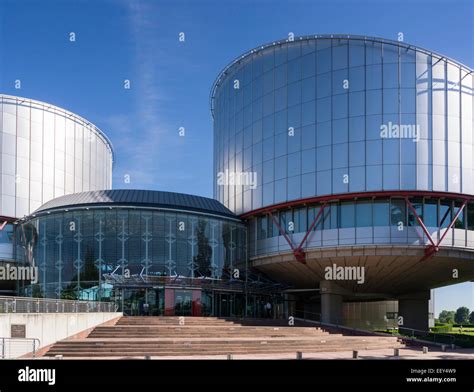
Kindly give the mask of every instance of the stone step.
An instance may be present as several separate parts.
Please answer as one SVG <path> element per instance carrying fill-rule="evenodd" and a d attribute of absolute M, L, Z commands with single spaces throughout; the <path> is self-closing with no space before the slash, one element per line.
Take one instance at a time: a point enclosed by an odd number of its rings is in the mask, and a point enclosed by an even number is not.
<path fill-rule="evenodd" d="M 113 351 L 96 351 L 52 350 L 48 351 L 47 356 L 63 355 L 65 357 L 124 357 L 143 356 L 147 355 L 154 356 L 183 356 L 206 355 L 246 354 L 271 354 L 295 352 L 299 351 L 304 352 L 327 352 L 361 350 L 371 350 L 391 348 L 401 348 L 404 346 L 398 343 L 389 346 L 385 345 L 370 345 L 336 346 L 328 347 L 319 345 L 311 346 L 293 347 L 295 346 L 283 347 L 247 348 L 243 347 L 235 348 L 226 347 L 225 349 L 213 350 L 166 350 L 131 350 L 124 352 L 123 350 Z"/>
<path fill-rule="evenodd" d="M 284 353 L 300 351 L 324 352 L 359 349 L 374 349 L 403 347 L 396 337 L 368 336 L 345 336 L 335 329 L 330 332 L 310 324 L 302 324 L 298 326 L 288 326 L 285 320 L 194 318 L 186 318 L 184 327 L 179 325 L 179 317 L 123 317 L 114 325 L 95 327 L 86 338 L 65 340 L 56 343 L 47 351 L 46 356 L 62 355 L 66 357 L 96 357 L 171 356 L 243 354 L 249 353 L 262 354 Z"/>

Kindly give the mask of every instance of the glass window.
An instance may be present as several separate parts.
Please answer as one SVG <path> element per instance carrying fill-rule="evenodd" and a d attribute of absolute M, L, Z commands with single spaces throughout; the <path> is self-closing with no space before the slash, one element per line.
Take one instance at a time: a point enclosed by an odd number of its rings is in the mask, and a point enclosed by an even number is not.
<path fill-rule="evenodd" d="M 355 227 L 355 211 L 354 204 L 351 202 L 341 202 L 340 209 L 340 227 L 343 228 L 350 228 Z"/>
<path fill-rule="evenodd" d="M 398 93 L 398 89 L 384 89 L 383 92 L 383 113 L 398 113 L 399 111 Z"/>
<path fill-rule="evenodd" d="M 287 46 L 285 45 L 281 45 L 283 46 L 277 46 L 274 51 L 274 55 L 275 59 L 274 58 L 275 63 L 275 67 L 284 63 L 286 63 L 287 59 Z"/>
<path fill-rule="evenodd" d="M 282 133 L 275 136 L 275 155 L 276 157 L 280 156 L 288 154 L 287 153 L 287 148 L 288 134 L 286 133 Z"/>
<path fill-rule="evenodd" d="M 333 168 L 346 168 L 348 165 L 348 145 L 347 143 L 344 143 L 340 144 L 334 144 L 333 147 Z"/>
<path fill-rule="evenodd" d="M 266 49 L 266 50 L 262 52 L 263 60 L 263 71 L 265 72 L 273 68 L 274 66 L 274 52 L 273 48 L 269 49 Z"/>
<path fill-rule="evenodd" d="M 404 200 L 393 199 L 392 198 L 390 207 L 391 211 L 391 217 L 390 221 L 392 226 L 400 226 L 400 222 L 401 223 L 405 226 L 406 226 L 406 205 Z"/>
<path fill-rule="evenodd" d="M 357 227 L 367 227 L 372 226 L 372 203 L 370 202 L 357 202 L 356 207 L 356 223 Z"/>
<path fill-rule="evenodd" d="M 467 207 L 468 223 L 468 230 L 474 230 L 474 203 L 469 203 Z"/>
<path fill-rule="evenodd" d="M 365 43 L 352 40 L 350 40 L 349 43 L 349 65 L 350 67 L 354 67 L 364 65 L 365 61 L 365 49 L 364 44 Z"/>
<path fill-rule="evenodd" d="M 342 95 L 337 95 L 332 97 L 333 106 L 332 107 L 333 111 L 332 112 L 332 117 L 333 119 L 337 119 L 341 118 L 348 117 L 348 94 L 340 94 Z"/>
<path fill-rule="evenodd" d="M 413 88 L 407 89 L 409 88 L 403 88 L 405 89 L 400 89 L 401 113 L 415 113 L 416 111 L 416 90 Z"/>
<path fill-rule="evenodd" d="M 398 64 L 384 64 L 383 69 L 383 88 L 398 88 Z M 413 87 L 414 85 L 410 86 Z"/>
<path fill-rule="evenodd" d="M 305 56 L 304 56 L 302 60 L 302 79 L 315 75 L 315 69 L 316 71 L 315 65 L 316 65 L 314 52 L 310 54 Z"/>
<path fill-rule="evenodd" d="M 348 141 L 348 122 L 347 118 L 342 118 L 344 119 L 334 120 L 333 123 L 333 131 L 332 129 L 333 138 L 332 143 L 334 144 L 343 143 L 347 143 Z"/>
<path fill-rule="evenodd" d="M 362 92 L 351 92 L 349 95 L 349 116 L 352 117 L 357 116 L 361 116 L 365 114 L 365 94 L 362 90 Z"/>
<path fill-rule="evenodd" d="M 317 171 L 322 171 L 331 169 L 331 161 L 332 163 L 331 154 L 331 150 L 332 152 L 331 146 L 326 146 L 324 147 L 318 147 L 316 151 L 317 169 Z"/>
<path fill-rule="evenodd" d="M 349 91 L 361 91 L 365 89 L 365 67 L 361 67 L 350 68 L 349 70 Z"/>
<path fill-rule="evenodd" d="M 316 103 L 315 101 L 311 101 L 303 104 L 302 109 L 302 125 L 305 126 L 310 124 L 314 124 L 316 120 Z"/>
<path fill-rule="evenodd" d="M 288 62 L 288 83 L 290 83 L 301 80 L 301 58 L 295 58 L 297 59 Z"/>
<path fill-rule="evenodd" d="M 288 177 L 298 176 L 301 172 L 301 154 L 300 152 L 296 152 L 288 155 Z"/>
<path fill-rule="evenodd" d="M 275 89 L 279 88 L 286 85 L 287 83 L 287 66 L 288 65 L 284 64 L 276 68 L 275 67 L 274 81 Z"/>
<path fill-rule="evenodd" d="M 371 166 L 367 166 L 366 169 L 366 183 L 367 191 L 373 191 L 382 189 L 382 178 L 383 166 L 381 165 L 375 165 Z"/>
<path fill-rule="evenodd" d="M 257 78 L 262 74 L 263 70 L 263 57 L 260 53 L 253 55 L 252 62 L 252 73 L 253 79 Z"/>
<path fill-rule="evenodd" d="M 329 121 L 330 122 L 326 122 L 317 124 L 317 146 L 319 147 L 324 146 L 331 145 L 331 137 L 332 131 L 331 127 L 332 123 Z"/>
<path fill-rule="evenodd" d="M 275 181 L 275 203 L 278 203 L 286 201 L 287 197 L 286 190 L 287 192 L 287 182 L 286 178 L 278 181 Z"/>
<path fill-rule="evenodd" d="M 322 98 L 331 95 L 331 76 L 330 72 L 325 74 L 319 75 L 317 77 L 316 83 L 316 87 L 317 99 Z"/>
<path fill-rule="evenodd" d="M 316 139 L 316 128 L 315 124 L 311 124 L 313 125 L 304 126 L 302 129 L 302 149 L 310 149 L 315 147 Z M 304 116 L 304 111 L 303 114 Z"/>
<path fill-rule="evenodd" d="M 388 44 L 383 44 L 383 62 L 384 64 L 393 63 L 397 63 L 398 61 L 398 55 L 399 49 L 398 45 Z"/>
<path fill-rule="evenodd" d="M 354 142 L 349 144 L 349 166 L 361 166 L 365 165 L 365 142 Z M 350 181 L 354 180 L 351 177 Z"/>
<path fill-rule="evenodd" d="M 438 222 L 437 213 L 438 205 L 437 201 L 433 201 L 429 200 L 431 201 L 426 201 L 424 205 L 423 217 L 423 221 L 426 227 L 437 227 Z"/>
<path fill-rule="evenodd" d="M 334 46 L 333 49 L 333 70 L 341 69 L 343 68 L 347 68 L 348 64 L 348 48 L 347 44 L 341 44 L 343 45 Z"/>
<path fill-rule="evenodd" d="M 380 90 L 369 90 L 371 91 L 366 91 L 366 114 L 370 115 L 375 114 L 381 114 L 382 112 L 382 91 Z M 380 122 L 377 128 L 379 129 L 378 134 L 380 134 Z"/>
<path fill-rule="evenodd" d="M 279 180 L 287 177 L 287 156 L 282 156 L 280 157 L 275 159 L 275 180 Z"/>
<path fill-rule="evenodd" d="M 439 217 L 440 221 L 439 223 L 439 227 L 443 228 L 447 228 L 451 222 L 451 204 L 453 204 L 449 201 L 441 201 L 439 208 Z"/>
<path fill-rule="evenodd" d="M 274 75 L 273 70 L 269 70 L 271 71 L 266 72 L 263 77 L 263 93 L 266 94 L 272 91 L 273 91 L 274 86 L 273 83 L 274 82 L 273 79 Z"/>
<path fill-rule="evenodd" d="M 287 89 L 288 88 L 284 87 L 275 91 L 275 111 L 279 111 L 287 108 Z"/>
<path fill-rule="evenodd" d="M 287 112 L 286 110 L 282 110 L 275 113 L 274 118 L 274 129 L 275 135 L 281 133 L 285 132 L 286 133 L 288 132 L 287 125 Z"/>
<path fill-rule="evenodd" d="M 297 58 L 301 56 L 301 43 L 296 41 L 294 42 L 289 44 L 288 47 L 288 60 L 290 63 L 290 60 Z"/>
<path fill-rule="evenodd" d="M 415 199 L 410 200 L 414 209 L 415 209 L 416 213 L 421 219 L 424 223 L 423 206 L 423 200 L 419 198 L 415 198 Z M 411 226 L 419 226 L 419 224 L 415 215 L 411 208 L 407 208 L 408 216 L 408 225 Z"/>
<path fill-rule="evenodd" d="M 330 121 L 331 119 L 331 98 L 329 97 L 327 98 L 319 99 L 316 104 L 317 106 L 317 122 L 321 122 Z"/>
<path fill-rule="evenodd" d="M 263 95 L 263 78 L 261 77 L 259 77 L 253 81 L 252 86 L 252 98 L 254 101 L 259 98 Z"/>
<path fill-rule="evenodd" d="M 273 137 L 274 133 L 274 117 L 272 116 L 268 116 L 264 118 L 262 123 L 263 131 L 263 138 L 266 139 L 270 137 Z"/>
<path fill-rule="evenodd" d="M 373 206 L 373 214 L 374 226 L 389 226 L 389 205 L 388 201 L 384 200 L 375 200 Z"/>
<path fill-rule="evenodd" d="M 382 87 L 382 68 L 380 64 L 378 65 L 371 65 L 366 67 L 366 89 L 368 90 L 381 89 Z"/>
<path fill-rule="evenodd" d="M 288 135 L 288 153 L 292 153 L 301 150 L 301 128 L 294 129 L 294 133 Z"/>
<path fill-rule="evenodd" d="M 367 65 L 374 64 L 380 64 L 382 59 L 382 46 L 380 43 L 376 42 L 367 42 L 365 50 L 366 56 L 366 63 Z"/>
<path fill-rule="evenodd" d="M 316 77 L 312 77 L 307 79 L 303 80 L 302 85 L 302 101 L 304 102 L 311 101 L 315 99 L 316 91 L 315 85 L 316 81 Z"/>
<path fill-rule="evenodd" d="M 295 129 L 300 127 L 301 125 L 301 105 L 297 105 L 292 107 L 288 109 L 288 127 L 292 127 Z"/>
<path fill-rule="evenodd" d="M 348 72 L 347 68 L 342 70 L 334 71 L 332 74 L 332 93 L 333 95 L 346 93 L 348 89 L 347 87 L 351 88 L 350 87 L 350 81 L 348 86 L 346 83 L 348 82 Z"/>
<path fill-rule="evenodd" d="M 414 63 L 402 63 L 400 69 L 400 84 L 401 88 L 414 88 L 416 83 L 416 64 Z"/>
<path fill-rule="evenodd" d="M 364 116 L 361 116 L 357 117 L 351 117 L 349 120 L 349 141 L 360 141 L 365 139 L 365 118 Z"/>
<path fill-rule="evenodd" d="M 304 150 L 302 153 L 302 173 L 308 173 L 315 172 L 316 168 L 316 151 L 313 147 L 312 149 Z"/>
<path fill-rule="evenodd" d="M 316 55 L 316 65 L 317 73 L 320 74 L 328 72 L 331 70 L 331 48 L 329 47 L 318 51 Z"/>
<path fill-rule="evenodd" d="M 292 106 L 301 103 L 302 94 L 301 85 L 301 81 L 288 85 L 288 106 Z"/>
<path fill-rule="evenodd" d="M 268 160 L 263 163 L 263 175 L 262 182 L 265 184 L 269 183 L 274 181 L 274 160 Z"/>

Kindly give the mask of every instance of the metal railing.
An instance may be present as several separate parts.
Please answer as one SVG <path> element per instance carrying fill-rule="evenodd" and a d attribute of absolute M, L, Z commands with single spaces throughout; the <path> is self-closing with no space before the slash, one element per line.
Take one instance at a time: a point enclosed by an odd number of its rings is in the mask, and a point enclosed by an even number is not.
<path fill-rule="evenodd" d="M 0 337 L 0 359 L 18 358 L 26 354 L 31 354 L 33 358 L 36 357 L 37 350 L 40 346 L 40 340 L 37 338 L 10 338 Z"/>
<path fill-rule="evenodd" d="M 31 298 L 29 297 L 16 297 L 0 296 L 0 313 L 77 313 L 100 312 L 116 312 L 119 306 L 112 302 L 86 301 L 81 301 L 57 299 Z"/>
<path fill-rule="evenodd" d="M 437 345 L 451 345 L 455 343 L 455 336 L 447 334 L 435 333 L 428 331 L 421 330 L 410 328 L 402 327 L 398 327 L 398 334 L 405 338 L 410 338 L 414 340 L 422 340 L 430 342 Z"/>

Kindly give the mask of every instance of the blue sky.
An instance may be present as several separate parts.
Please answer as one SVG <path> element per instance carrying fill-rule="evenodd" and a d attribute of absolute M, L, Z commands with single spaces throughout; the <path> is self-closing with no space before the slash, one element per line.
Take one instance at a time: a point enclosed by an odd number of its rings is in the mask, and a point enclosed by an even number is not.
<path fill-rule="evenodd" d="M 131 0 L 0 0 L 0 91 L 7 94 L 23 96 L 48 102 L 70 110 L 86 118 L 104 130 L 113 143 L 115 152 L 114 187 L 158 189 L 212 196 L 212 125 L 208 103 L 210 88 L 219 71 L 232 60 L 244 52 L 261 44 L 284 38 L 291 32 L 297 35 L 342 33 L 374 36 L 397 39 L 397 32 L 404 32 L 405 41 L 444 54 L 470 66 L 474 67 L 474 8 L 471 0 L 445 0 L 297 1 L 193 0 L 189 1 Z M 474 283 L 438 290 L 436 311 L 455 308 L 462 304 L 474 309 Z M 131 80 L 131 90 L 125 90 L 122 85 L 125 79 Z M 178 137 L 178 127 L 185 127 L 186 137 Z M 21 91 L 14 88 L 16 78 L 22 81 Z M 178 41 L 179 32 L 185 32 L 185 43 Z M 70 32 L 75 32 L 76 42 L 69 42 Z M 124 175 L 130 175 L 130 184 L 124 183 Z"/>

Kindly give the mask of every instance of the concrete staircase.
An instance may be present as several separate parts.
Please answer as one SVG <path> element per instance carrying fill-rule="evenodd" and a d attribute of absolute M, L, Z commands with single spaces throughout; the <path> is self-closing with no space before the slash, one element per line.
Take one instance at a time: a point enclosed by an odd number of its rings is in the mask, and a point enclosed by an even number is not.
<path fill-rule="evenodd" d="M 60 341 L 56 343 L 46 352 L 44 356 L 61 356 L 74 358 L 111 357 L 142 357 L 193 356 L 237 354 L 271 354 L 303 352 L 327 352 L 395 348 L 404 346 L 394 337 L 386 336 L 346 336 L 336 332 L 328 332 L 310 324 L 298 323 L 290 327 L 285 320 L 249 319 L 228 319 L 209 317 L 122 317 L 113 325 L 95 327 L 86 338 Z"/>

